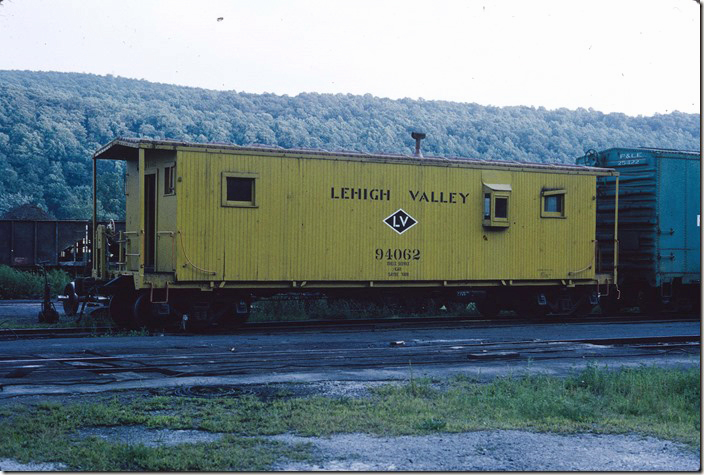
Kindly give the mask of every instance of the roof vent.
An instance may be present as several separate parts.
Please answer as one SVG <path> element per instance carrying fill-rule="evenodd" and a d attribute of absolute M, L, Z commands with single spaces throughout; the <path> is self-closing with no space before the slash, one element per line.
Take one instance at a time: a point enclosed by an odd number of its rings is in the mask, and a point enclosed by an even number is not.
<path fill-rule="evenodd" d="M 425 133 L 417 132 L 412 132 L 411 136 L 416 142 L 415 147 L 415 151 L 414 156 L 418 158 L 422 158 L 423 157 L 422 153 L 420 149 L 420 144 L 421 140 L 425 138 L 426 134 Z"/>

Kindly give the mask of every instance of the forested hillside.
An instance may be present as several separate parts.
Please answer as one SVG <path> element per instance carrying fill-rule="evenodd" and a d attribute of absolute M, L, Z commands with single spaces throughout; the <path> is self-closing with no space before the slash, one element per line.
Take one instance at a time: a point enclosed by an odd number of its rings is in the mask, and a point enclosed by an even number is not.
<path fill-rule="evenodd" d="M 414 144 L 409 132 L 420 129 L 428 135 L 422 146 L 425 155 L 555 163 L 572 161 L 589 149 L 603 149 L 618 146 L 639 146 L 699 150 L 700 115 L 675 112 L 651 117 L 634 117 L 582 109 L 575 110 L 522 107 L 497 107 L 439 101 L 382 99 L 371 96 L 336 95 L 308 93 L 296 97 L 214 91 L 85 74 L 0 71 L 0 214 L 18 205 L 34 202 L 59 219 L 89 218 L 91 206 L 91 155 L 98 148 L 118 136 L 169 139 L 202 142 L 224 142 L 244 145 L 255 143 L 280 146 L 411 154 Z M 100 219 L 123 218 L 123 171 L 121 163 L 100 163 L 101 183 L 99 193 Z"/>

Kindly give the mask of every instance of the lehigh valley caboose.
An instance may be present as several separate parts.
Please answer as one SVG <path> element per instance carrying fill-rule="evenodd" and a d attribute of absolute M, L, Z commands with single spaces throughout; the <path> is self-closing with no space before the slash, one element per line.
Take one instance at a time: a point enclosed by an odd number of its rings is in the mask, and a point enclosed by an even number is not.
<path fill-rule="evenodd" d="M 615 264 L 605 274 L 597 270 L 596 214 L 597 210 L 597 177 L 618 177 L 614 170 L 591 167 L 347 153 L 117 138 L 96 152 L 93 158 L 126 161 L 126 230 L 111 236 L 103 226 L 96 227 L 94 278 L 108 282 L 103 290 L 112 294 L 110 313 L 118 323 L 141 324 L 172 318 L 211 321 L 246 316 L 251 299 L 287 292 L 316 292 L 332 296 L 409 299 L 431 298 L 447 303 L 463 299 L 474 302 L 486 316 L 505 308 L 528 312 L 576 312 L 591 304 L 614 283 Z M 120 243 L 119 252 L 110 259 L 107 240 Z"/>

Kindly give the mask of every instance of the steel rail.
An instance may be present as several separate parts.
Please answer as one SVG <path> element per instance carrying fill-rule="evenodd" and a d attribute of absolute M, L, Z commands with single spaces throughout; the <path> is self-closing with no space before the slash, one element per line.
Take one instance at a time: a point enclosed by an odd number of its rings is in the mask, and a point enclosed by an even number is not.
<path fill-rule="evenodd" d="M 538 319 L 504 316 L 489 320 L 478 316 L 452 316 L 385 318 L 342 320 L 338 319 L 273 322 L 251 322 L 235 327 L 224 326 L 213 329 L 205 329 L 197 333 L 202 335 L 219 334 L 245 334 L 261 332 L 299 332 L 332 331 L 336 332 L 359 331 L 367 328 L 372 330 L 402 328 L 444 327 L 471 326 L 475 328 L 489 328 L 520 324 L 533 325 L 568 323 L 572 324 L 613 323 L 647 323 L 696 321 L 700 319 L 698 315 L 674 314 L 668 318 L 662 315 L 646 316 L 625 314 L 617 316 L 602 316 L 594 315 L 587 317 L 542 317 Z M 49 327 L 35 328 L 0 328 L 0 339 L 41 338 L 85 337 L 100 336 L 112 333 L 129 335 L 130 330 L 104 326 L 92 328 L 53 328 Z M 162 329 L 151 331 L 160 335 L 191 335 L 196 333 Z"/>
<path fill-rule="evenodd" d="M 47 384 L 46 380 L 40 383 L 24 382 L 24 376 L 33 373 L 40 374 L 44 372 L 52 376 L 51 384 L 75 384 L 68 377 L 82 381 L 117 373 L 154 373 L 164 376 L 178 377 L 193 376 L 210 376 L 270 371 L 322 368 L 404 367 L 408 365 L 467 364 L 469 357 L 478 351 L 487 357 L 473 360 L 473 364 L 504 359 L 506 354 L 515 354 L 517 359 L 545 360 L 550 359 L 575 358 L 575 351 L 582 350 L 581 358 L 656 356 L 664 352 L 681 351 L 694 354 L 699 352 L 700 340 L 698 336 L 676 336 L 614 339 L 540 340 L 485 342 L 456 342 L 452 344 L 422 344 L 406 346 L 379 346 L 370 348 L 334 347 L 323 349 L 307 349 L 294 348 L 276 351 L 267 349 L 243 351 L 221 351 L 156 355 L 142 352 L 117 355 L 94 354 L 90 356 L 43 358 L 0 358 L 0 380 L 4 385 L 17 384 Z M 603 350 L 614 345 L 630 348 L 639 353 L 631 352 L 619 355 L 608 355 Z"/>

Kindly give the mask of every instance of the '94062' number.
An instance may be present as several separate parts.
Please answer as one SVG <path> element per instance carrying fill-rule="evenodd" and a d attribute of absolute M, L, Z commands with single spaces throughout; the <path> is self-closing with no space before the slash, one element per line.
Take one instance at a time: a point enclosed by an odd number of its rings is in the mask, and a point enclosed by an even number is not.
<path fill-rule="evenodd" d="M 403 260 L 407 261 L 412 260 L 419 260 L 421 255 L 420 249 L 385 249 L 377 248 L 375 251 L 375 256 L 376 260 L 397 260 L 395 261 Z"/>

